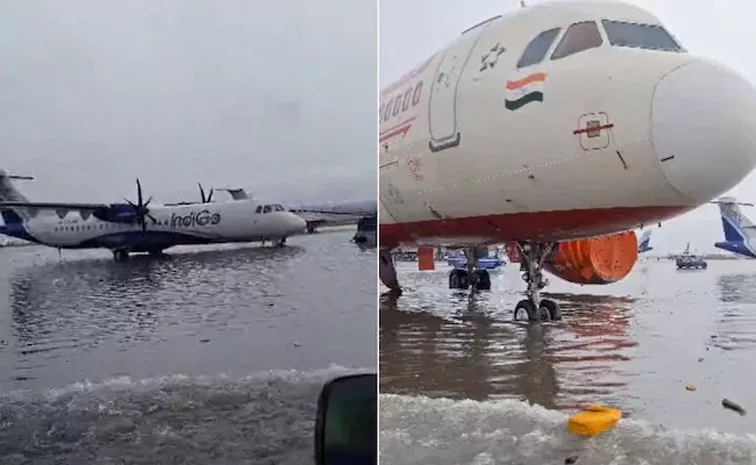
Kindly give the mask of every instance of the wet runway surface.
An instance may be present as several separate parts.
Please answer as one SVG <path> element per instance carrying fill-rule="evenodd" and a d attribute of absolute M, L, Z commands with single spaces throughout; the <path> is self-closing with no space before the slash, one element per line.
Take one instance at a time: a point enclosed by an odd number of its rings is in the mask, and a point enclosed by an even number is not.
<path fill-rule="evenodd" d="M 228 246 L 178 249 L 165 259 L 134 256 L 128 263 L 115 263 L 106 251 L 64 251 L 60 261 L 56 250 L 36 247 L 0 248 L 0 407 L 0 464 L 178 464 L 311 463 L 315 402 L 324 381 L 334 376 L 375 366 L 375 250 L 361 250 L 349 241 L 354 232 L 349 229 L 291 238 L 288 247 Z"/>
<path fill-rule="evenodd" d="M 381 459 L 383 464 L 561 464 L 569 455 L 578 455 L 580 464 L 708 463 L 756 463 L 756 416 L 741 416 L 720 406 L 725 397 L 740 403 L 747 411 L 756 411 L 756 362 L 756 261 L 711 261 L 707 271 L 677 271 L 673 261 L 640 261 L 627 280 L 608 286 L 576 286 L 553 277 L 546 293 L 562 305 L 564 322 L 535 325 L 512 321 L 512 310 L 524 287 L 516 265 L 509 265 L 492 277 L 493 291 L 473 296 L 448 289 L 447 266 L 438 262 L 436 272 L 417 272 L 415 264 L 400 263 L 398 268 L 406 293 L 397 299 L 381 298 L 380 349 L 381 393 L 381 413 Z M 566 418 L 580 407 L 597 402 L 617 407 L 626 415 L 619 427 L 605 435 L 589 439 L 578 439 L 566 431 Z M 698 390 L 691 392 L 684 387 L 691 382 Z"/>

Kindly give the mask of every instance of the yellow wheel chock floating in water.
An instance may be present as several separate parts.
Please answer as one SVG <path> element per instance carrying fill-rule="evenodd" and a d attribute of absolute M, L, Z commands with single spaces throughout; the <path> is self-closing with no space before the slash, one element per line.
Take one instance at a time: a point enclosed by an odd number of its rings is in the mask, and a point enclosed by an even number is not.
<path fill-rule="evenodd" d="M 567 427 L 570 432 L 577 435 L 585 437 L 595 436 L 611 429 L 615 426 L 622 416 L 622 411 L 597 404 L 593 404 L 569 418 Z"/>

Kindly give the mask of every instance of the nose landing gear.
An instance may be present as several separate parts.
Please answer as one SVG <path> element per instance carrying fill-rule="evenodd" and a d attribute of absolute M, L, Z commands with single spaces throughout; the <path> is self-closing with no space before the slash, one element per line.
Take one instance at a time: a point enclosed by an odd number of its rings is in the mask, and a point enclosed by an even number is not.
<path fill-rule="evenodd" d="M 514 319 L 517 320 L 520 313 L 525 312 L 530 321 L 562 320 L 562 315 L 558 303 L 552 300 L 540 298 L 540 291 L 549 284 L 548 279 L 544 278 L 542 267 L 548 256 L 555 249 L 556 243 L 518 243 L 517 247 L 521 260 L 522 279 L 527 283 L 526 298 L 518 302 L 514 311 Z"/>
<path fill-rule="evenodd" d="M 112 251 L 114 259 L 117 262 L 124 262 L 128 260 L 129 256 L 129 251 L 126 249 L 115 249 Z"/>

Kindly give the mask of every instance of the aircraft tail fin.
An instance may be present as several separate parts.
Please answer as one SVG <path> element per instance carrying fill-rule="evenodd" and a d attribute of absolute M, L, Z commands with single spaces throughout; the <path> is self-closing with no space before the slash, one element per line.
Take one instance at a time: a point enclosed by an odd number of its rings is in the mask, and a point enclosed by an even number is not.
<path fill-rule="evenodd" d="M 4 170 L 0 169 L 0 201 L 11 201 L 26 202 L 30 200 L 15 188 L 12 181 L 15 180 L 33 180 L 33 177 L 13 175 L 9 174 Z M 34 213 L 27 209 L 17 208 L 0 208 L 0 213 L 6 225 L 20 224 L 29 219 Z"/>
<path fill-rule="evenodd" d="M 731 197 L 725 197 L 717 200 L 723 227 L 726 242 L 745 242 L 750 235 L 756 235 L 756 226 L 742 213 L 739 202 L 735 199 Z"/>
<path fill-rule="evenodd" d="M 652 230 L 647 228 L 638 239 L 638 252 L 641 253 L 649 251 L 654 248 L 650 246 L 650 242 Z"/>

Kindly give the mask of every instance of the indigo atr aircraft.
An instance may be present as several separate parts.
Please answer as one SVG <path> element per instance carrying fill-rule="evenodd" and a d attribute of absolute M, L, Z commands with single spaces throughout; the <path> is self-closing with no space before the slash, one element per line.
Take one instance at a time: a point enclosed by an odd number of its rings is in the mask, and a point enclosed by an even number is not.
<path fill-rule="evenodd" d="M 470 268 L 451 271 L 448 284 L 453 288 L 491 289 L 487 271 L 474 269 L 476 246 L 514 242 L 522 260 L 526 298 L 516 303 L 514 315 L 524 311 L 532 321 L 561 318 L 557 302 L 539 297 L 546 284 L 544 269 L 569 282 L 580 284 L 605 284 L 621 280 L 630 273 L 639 256 L 635 228 L 663 221 L 699 207 L 741 182 L 756 165 L 756 90 L 742 76 L 720 63 L 689 53 L 655 16 L 633 5 L 619 2 L 577 2 L 563 1 L 524 7 L 509 15 L 493 17 L 464 31 L 459 37 L 380 93 L 380 227 L 380 278 L 396 294 L 401 292 L 390 250 L 401 245 L 423 248 L 439 246 L 466 248 Z M 418 260 L 419 264 L 433 267 L 433 259 Z"/>
<path fill-rule="evenodd" d="M 729 197 L 723 197 L 711 203 L 718 203 L 725 240 L 714 244 L 716 248 L 734 253 L 749 258 L 756 258 L 756 227 L 749 218 L 744 215 L 740 209 L 740 205 L 751 206 L 754 204 L 738 202 L 735 198 Z"/>
<path fill-rule="evenodd" d="M 112 251 L 115 259 L 119 261 L 127 259 L 130 253 L 149 253 L 156 256 L 172 246 L 215 243 L 269 241 L 283 247 L 288 236 L 304 232 L 307 222 L 278 204 L 261 205 L 250 199 L 230 202 L 210 203 L 212 192 L 206 199 L 201 187 L 202 202 L 165 205 L 151 204 L 152 197 L 144 201 L 140 183 L 137 179 L 137 202 L 102 204 L 43 202 L 31 202 L 14 187 L 11 181 L 15 179 L 33 179 L 25 176 L 12 176 L 0 169 L 0 210 L 5 224 L 0 229 L 1 234 L 61 249 L 106 248 Z"/>

